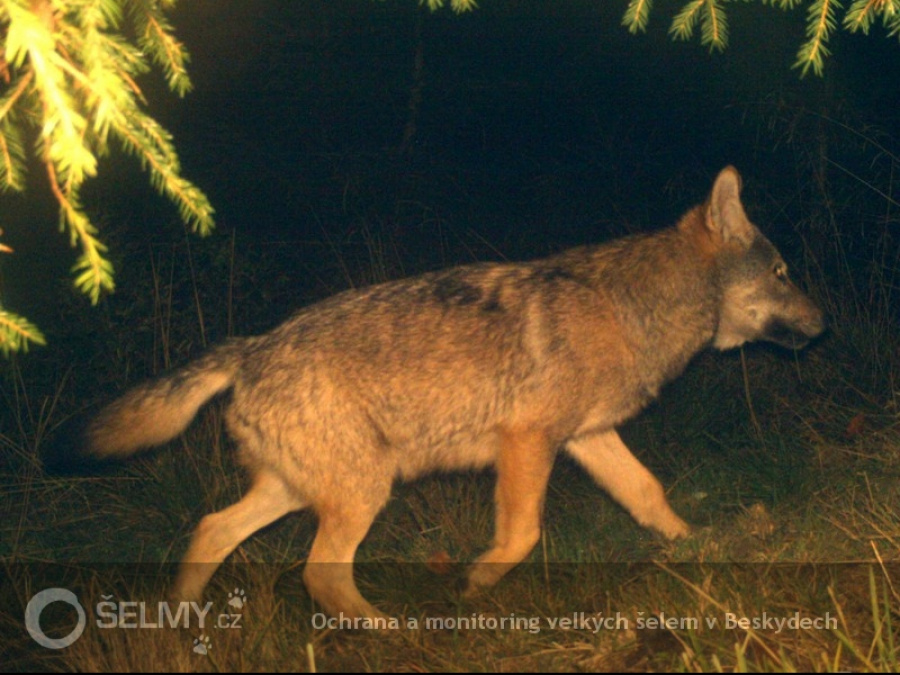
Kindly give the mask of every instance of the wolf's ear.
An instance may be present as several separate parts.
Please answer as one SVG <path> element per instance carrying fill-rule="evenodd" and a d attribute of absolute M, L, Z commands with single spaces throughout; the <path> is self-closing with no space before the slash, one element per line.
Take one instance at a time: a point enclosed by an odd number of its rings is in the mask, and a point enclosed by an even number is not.
<path fill-rule="evenodd" d="M 719 235 L 724 243 L 735 241 L 749 247 L 755 236 L 755 228 L 748 219 L 740 200 L 741 178 L 737 170 L 729 165 L 720 172 L 713 186 L 707 207 L 706 218 L 707 227 L 715 234 Z"/>

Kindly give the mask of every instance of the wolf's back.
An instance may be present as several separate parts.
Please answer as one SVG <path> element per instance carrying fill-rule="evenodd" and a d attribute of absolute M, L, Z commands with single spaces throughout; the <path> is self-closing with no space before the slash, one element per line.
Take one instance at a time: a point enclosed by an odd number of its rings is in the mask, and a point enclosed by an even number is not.
<path fill-rule="evenodd" d="M 239 339 L 224 343 L 183 367 L 135 387 L 100 411 L 84 428 L 81 452 L 94 459 L 124 457 L 142 449 L 162 444 L 183 432 L 194 418 L 201 406 L 217 394 L 230 388 L 240 368 L 247 339 Z"/>

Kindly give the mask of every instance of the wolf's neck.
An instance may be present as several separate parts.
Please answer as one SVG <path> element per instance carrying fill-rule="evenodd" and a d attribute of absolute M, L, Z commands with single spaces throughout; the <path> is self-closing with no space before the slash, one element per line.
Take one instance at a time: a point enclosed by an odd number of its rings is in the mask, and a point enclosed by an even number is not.
<path fill-rule="evenodd" d="M 644 238 L 627 249 L 623 249 L 615 267 L 616 279 L 605 278 L 603 287 L 615 296 L 615 305 L 620 313 L 619 319 L 623 324 L 623 334 L 636 359 L 636 365 L 648 390 L 654 393 L 666 382 L 678 376 L 694 356 L 712 342 L 718 320 L 721 291 L 716 268 L 673 228 Z"/>

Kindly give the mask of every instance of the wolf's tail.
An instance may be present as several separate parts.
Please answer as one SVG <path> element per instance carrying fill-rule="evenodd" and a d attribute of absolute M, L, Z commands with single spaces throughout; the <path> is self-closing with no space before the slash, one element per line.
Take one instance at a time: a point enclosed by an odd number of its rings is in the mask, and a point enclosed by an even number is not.
<path fill-rule="evenodd" d="M 196 415 L 201 406 L 213 397 L 231 387 L 240 368 L 247 343 L 251 338 L 229 341 L 211 350 L 196 360 L 181 368 L 156 379 L 135 387 L 103 409 L 83 427 L 79 450 L 83 457 L 100 460 L 125 457 L 139 450 L 161 444 L 175 437 L 184 431 Z"/>

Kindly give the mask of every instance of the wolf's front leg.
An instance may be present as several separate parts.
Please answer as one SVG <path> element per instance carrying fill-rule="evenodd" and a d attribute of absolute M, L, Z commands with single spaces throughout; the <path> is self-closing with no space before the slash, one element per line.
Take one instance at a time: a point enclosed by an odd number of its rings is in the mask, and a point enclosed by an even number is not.
<path fill-rule="evenodd" d="M 670 539 L 687 536 L 691 529 L 670 507 L 661 484 L 634 456 L 623 442 L 615 430 L 609 431 L 578 438 L 567 443 L 565 450 L 590 473 L 593 479 L 630 513 L 640 525 L 655 529 Z"/>
<path fill-rule="evenodd" d="M 496 467 L 497 479 L 495 495 L 496 521 L 493 547 L 476 561 L 470 568 L 465 596 L 473 596 L 481 589 L 491 587 L 529 554 L 540 538 L 542 509 L 547 485 L 554 461 L 554 448 L 543 431 L 506 431 L 502 432 Z"/>

